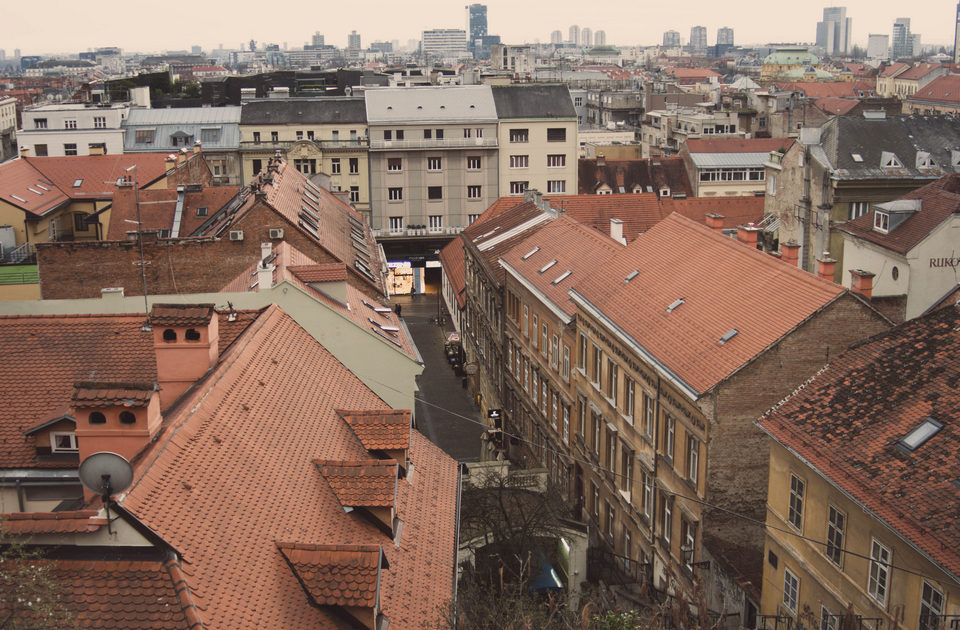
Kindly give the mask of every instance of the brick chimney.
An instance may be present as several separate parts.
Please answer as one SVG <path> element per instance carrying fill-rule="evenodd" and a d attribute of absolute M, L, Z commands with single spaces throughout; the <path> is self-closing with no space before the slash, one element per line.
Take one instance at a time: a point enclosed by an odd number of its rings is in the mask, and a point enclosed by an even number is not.
<path fill-rule="evenodd" d="M 752 222 L 744 226 L 738 226 L 737 231 L 737 241 L 756 250 L 758 241 L 758 235 L 761 228 L 757 228 Z"/>
<path fill-rule="evenodd" d="M 194 143 L 193 148 L 193 153 L 196 154 L 201 153 L 202 147 L 201 143 L 199 140 Z"/>
<path fill-rule="evenodd" d="M 92 382 L 75 382 L 71 404 L 72 414 L 76 421 L 75 433 L 80 462 L 96 452 L 111 451 L 131 460 L 155 437 L 161 426 L 160 396 L 154 383 Z"/>
<path fill-rule="evenodd" d="M 871 272 L 857 269 L 850 269 L 851 279 L 851 291 L 858 293 L 868 300 L 872 300 L 872 287 L 875 274 Z"/>
<path fill-rule="evenodd" d="M 610 237 L 620 243 L 626 245 L 626 240 L 623 235 L 623 221 L 616 218 L 610 218 Z"/>
<path fill-rule="evenodd" d="M 150 314 L 150 322 L 153 328 L 154 348 L 156 356 L 161 408 L 167 408 L 215 365 L 219 354 L 219 341 L 218 318 L 213 304 L 154 304 Z"/>
<path fill-rule="evenodd" d="M 790 264 L 793 266 L 799 266 L 799 255 L 800 245 L 793 241 L 785 243 L 781 243 L 782 262 L 783 261 Z"/>
<path fill-rule="evenodd" d="M 165 161 L 165 167 L 166 171 L 172 170 L 176 167 L 177 163 L 177 158 L 176 154 L 171 153 L 166 156 Z"/>
<path fill-rule="evenodd" d="M 719 233 L 722 233 L 724 222 L 724 216 L 716 213 L 709 213 L 705 215 L 707 227 Z"/>
<path fill-rule="evenodd" d="M 835 266 L 837 261 L 829 257 L 829 252 L 824 251 L 823 255 L 817 259 L 818 266 L 817 269 L 817 274 L 820 279 L 830 282 L 834 282 L 834 274 Z"/>

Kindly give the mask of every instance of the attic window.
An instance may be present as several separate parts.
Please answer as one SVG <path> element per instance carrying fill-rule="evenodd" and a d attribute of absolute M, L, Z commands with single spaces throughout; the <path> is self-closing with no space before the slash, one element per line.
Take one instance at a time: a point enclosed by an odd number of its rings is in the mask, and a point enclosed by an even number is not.
<path fill-rule="evenodd" d="M 936 166 L 935 162 L 929 152 L 918 151 L 916 159 L 916 166 L 918 169 L 933 168 Z"/>
<path fill-rule="evenodd" d="M 14 194 L 9 195 L 14 199 L 22 203 L 26 203 L 26 200 Z"/>
<path fill-rule="evenodd" d="M 881 168 L 902 168 L 903 165 L 894 153 L 883 151 L 881 157 Z"/>
<path fill-rule="evenodd" d="M 51 452 L 77 452 L 78 450 L 76 435 L 71 432 L 51 432 L 50 436 Z"/>
<path fill-rule="evenodd" d="M 638 275 L 639 275 L 639 271 L 637 270 L 633 270 L 626 276 L 625 281 L 625 282 L 629 282 L 628 283 Z"/>
<path fill-rule="evenodd" d="M 734 337 L 740 333 L 737 329 L 731 329 L 722 336 L 717 342 L 722 345 L 728 342 Z"/>
<path fill-rule="evenodd" d="M 569 276 L 570 276 L 572 272 L 571 270 L 567 270 L 555 279 L 551 284 L 555 286 L 556 285 L 557 285 Z"/>
<path fill-rule="evenodd" d="M 858 153 L 852 153 L 851 156 L 854 161 L 860 163 L 864 161 L 862 155 Z"/>
<path fill-rule="evenodd" d="M 208 214 L 208 208 L 206 207 L 198 207 L 196 211 L 196 216 L 201 217 L 206 217 Z"/>
<path fill-rule="evenodd" d="M 171 329 L 167 329 L 163 331 L 162 338 L 164 342 L 175 342 L 177 339 L 177 334 L 175 330 Z"/>
<path fill-rule="evenodd" d="M 547 263 L 541 268 L 538 271 L 539 274 L 542 274 L 553 266 L 558 262 L 555 258 Z"/>
<path fill-rule="evenodd" d="M 524 255 L 522 256 L 521 260 L 526 260 L 536 253 L 540 250 L 539 245 Z"/>
<path fill-rule="evenodd" d="M 889 215 L 888 213 L 877 210 L 874 215 L 874 229 L 879 232 L 886 234 L 889 228 Z"/>
<path fill-rule="evenodd" d="M 50 191 L 50 189 L 43 185 L 38 183 L 37 185 L 36 183 L 36 187 L 44 191 Z"/>
<path fill-rule="evenodd" d="M 685 302 L 684 298 L 679 298 L 667 307 L 666 312 L 671 313 L 677 308 Z"/>
<path fill-rule="evenodd" d="M 73 188 L 78 188 L 82 186 L 83 180 L 82 178 L 77 178 L 73 183 Z"/>
<path fill-rule="evenodd" d="M 909 452 L 913 452 L 942 429 L 943 424 L 935 419 L 928 417 L 921 425 L 913 430 L 896 444 Z"/>
<path fill-rule="evenodd" d="M 129 411 L 122 411 L 119 415 L 119 420 L 121 424 L 131 425 L 136 423 L 136 415 Z"/>
<path fill-rule="evenodd" d="M 31 192 L 37 195 L 42 195 L 43 193 L 31 187 L 26 188 Z"/>

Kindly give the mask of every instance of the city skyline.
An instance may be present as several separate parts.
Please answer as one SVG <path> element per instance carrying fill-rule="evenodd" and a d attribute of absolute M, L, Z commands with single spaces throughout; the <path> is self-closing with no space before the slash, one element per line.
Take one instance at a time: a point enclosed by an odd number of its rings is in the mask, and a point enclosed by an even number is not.
<path fill-rule="evenodd" d="M 423 30 L 442 28 L 466 28 L 467 18 L 463 3 L 444 3 L 410 0 L 402 16 L 375 0 L 360 0 L 343 9 L 336 6 L 320 12 L 312 2 L 290 0 L 282 12 L 263 10 L 263 4 L 243 1 L 236 3 L 215 2 L 196 5 L 191 16 L 165 11 L 147 16 L 144 9 L 117 11 L 117 3 L 109 0 L 92 0 L 79 6 L 57 0 L 37 0 L 32 3 L 4 7 L 0 12 L 3 22 L 17 25 L 0 39 L 0 46 L 9 56 L 16 47 L 25 55 L 38 54 L 75 53 L 100 46 L 119 46 L 126 51 L 155 52 L 200 46 L 209 51 L 221 44 L 226 48 L 237 48 L 249 39 L 297 47 L 310 42 L 314 31 L 325 35 L 326 43 L 345 48 L 349 31 L 356 30 L 365 42 L 418 39 Z M 548 42 L 551 30 L 565 32 L 574 24 L 605 31 L 607 44 L 623 46 L 660 44 L 663 32 L 672 29 L 688 34 L 692 26 L 703 25 L 708 29 L 708 41 L 713 43 L 718 28 L 729 26 L 735 30 L 739 45 L 787 42 L 813 43 L 813 32 L 825 6 L 845 6 L 852 21 L 852 43 L 865 48 L 869 33 L 891 34 L 895 18 L 911 17 L 911 31 L 922 35 L 924 45 L 953 45 L 956 4 L 951 0 L 907 6 L 887 0 L 880 2 L 811 3 L 793 7 L 773 21 L 768 14 L 755 11 L 757 4 L 740 0 L 720 5 L 697 0 L 682 5 L 644 7 L 621 0 L 602 0 L 587 9 L 580 5 L 550 6 L 549 17 L 544 18 L 544 7 L 489 0 L 488 5 L 488 32 L 500 35 L 505 43 Z M 150 30 L 135 28 L 141 19 L 149 19 Z M 53 16 L 39 21 L 36 15 Z"/>

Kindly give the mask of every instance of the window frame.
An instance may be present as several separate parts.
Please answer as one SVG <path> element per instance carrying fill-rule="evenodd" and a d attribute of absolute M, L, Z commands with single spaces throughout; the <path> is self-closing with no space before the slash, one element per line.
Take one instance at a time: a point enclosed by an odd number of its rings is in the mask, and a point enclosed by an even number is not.
<path fill-rule="evenodd" d="M 790 475 L 790 487 L 788 501 L 787 521 L 789 525 L 798 531 L 802 532 L 803 528 L 803 513 L 806 483 L 804 479 L 791 472 Z"/>
<path fill-rule="evenodd" d="M 846 514 L 830 503 L 828 507 L 826 534 L 827 543 L 825 547 L 824 552 L 828 559 L 838 567 L 842 568 L 843 564 L 843 548 L 847 518 Z M 839 525 L 834 517 L 834 516 L 839 516 Z"/>
<path fill-rule="evenodd" d="M 784 577 L 782 599 L 782 604 L 791 614 L 796 615 L 799 601 L 799 591 L 800 581 L 798 576 L 792 572 L 786 565 L 784 568 Z"/>
<path fill-rule="evenodd" d="M 71 431 L 52 431 L 49 433 L 50 447 L 51 453 L 77 453 L 78 451 L 77 438 L 75 432 Z M 67 437 L 71 445 L 67 447 L 61 447 L 57 446 L 57 438 Z"/>
<path fill-rule="evenodd" d="M 890 588 L 890 567 L 892 563 L 892 550 L 883 544 L 875 538 L 871 538 L 871 545 L 870 558 L 867 575 L 867 591 L 871 598 L 885 608 Z"/>

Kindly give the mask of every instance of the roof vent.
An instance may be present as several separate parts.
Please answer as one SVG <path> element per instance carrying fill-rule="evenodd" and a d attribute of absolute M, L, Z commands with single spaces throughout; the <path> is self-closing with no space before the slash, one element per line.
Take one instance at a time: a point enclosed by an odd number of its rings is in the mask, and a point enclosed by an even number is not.
<path fill-rule="evenodd" d="M 851 157 L 854 161 L 854 162 L 861 163 L 864 161 L 862 155 L 858 153 L 853 153 L 852 152 Z"/>
<path fill-rule="evenodd" d="M 672 312 L 681 305 L 685 303 L 684 298 L 679 298 L 667 307 L 666 312 L 670 313 Z M 628 279 L 629 281 L 629 276 Z"/>
<path fill-rule="evenodd" d="M 723 345 L 740 333 L 737 329 L 731 329 L 725 333 L 718 341 L 719 344 Z"/>

